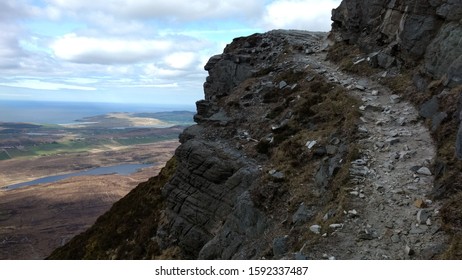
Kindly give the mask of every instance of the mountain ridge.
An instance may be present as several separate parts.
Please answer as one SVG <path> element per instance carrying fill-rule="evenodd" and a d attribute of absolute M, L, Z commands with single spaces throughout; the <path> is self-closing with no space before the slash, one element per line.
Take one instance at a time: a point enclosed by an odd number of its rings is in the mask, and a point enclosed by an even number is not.
<path fill-rule="evenodd" d="M 418 48 L 406 48 L 409 29 L 415 28 L 414 18 L 425 7 L 433 7 L 439 25 L 413 40 L 433 51 L 438 41 L 452 45 L 452 40 L 441 39 L 447 28 L 461 29 L 454 19 L 459 7 L 456 1 L 420 1 L 376 1 L 369 7 L 365 1 L 343 1 L 339 8 L 333 11 L 333 31 L 329 34 L 300 31 L 277 30 L 232 40 L 221 55 L 213 56 L 205 66 L 209 74 L 204 85 L 205 99 L 197 102 L 196 124 L 186 129 L 180 136 L 181 145 L 160 175 L 141 185 L 114 206 L 88 230 L 51 254 L 52 259 L 84 258 L 93 259 L 317 259 L 327 258 L 356 259 L 415 259 L 460 258 L 462 212 L 456 204 L 460 199 L 460 141 L 459 117 L 462 101 L 457 59 L 445 70 L 434 71 L 427 66 L 430 56 Z M 446 16 L 440 14 L 449 4 L 454 6 Z M 450 56 L 461 55 L 457 47 Z M 407 100 L 416 105 L 419 110 L 414 110 Z M 433 138 L 424 126 L 425 122 L 430 128 Z M 408 54 L 417 55 L 409 61 Z"/>

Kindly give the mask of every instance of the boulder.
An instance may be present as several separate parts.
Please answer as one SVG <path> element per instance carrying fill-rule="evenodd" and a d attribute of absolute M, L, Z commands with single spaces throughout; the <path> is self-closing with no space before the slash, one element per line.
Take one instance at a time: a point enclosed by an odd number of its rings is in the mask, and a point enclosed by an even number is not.
<path fill-rule="evenodd" d="M 301 203 L 299 207 L 292 217 L 292 220 L 293 224 L 298 225 L 305 223 L 312 219 L 315 214 L 312 209 L 308 208 L 304 203 Z"/>
<path fill-rule="evenodd" d="M 437 98 L 436 96 L 434 97 L 422 104 L 422 105 L 419 111 L 420 116 L 424 117 L 425 118 L 431 118 L 438 113 L 439 107 L 439 103 Z"/>

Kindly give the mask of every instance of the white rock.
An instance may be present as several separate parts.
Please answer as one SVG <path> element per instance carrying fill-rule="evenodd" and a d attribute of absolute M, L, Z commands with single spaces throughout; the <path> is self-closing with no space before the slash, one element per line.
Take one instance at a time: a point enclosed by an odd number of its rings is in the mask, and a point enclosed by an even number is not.
<path fill-rule="evenodd" d="M 358 129 L 359 132 L 362 133 L 368 133 L 369 132 L 367 128 L 362 126 L 359 126 Z"/>
<path fill-rule="evenodd" d="M 354 215 L 352 216 L 357 216 L 358 214 L 358 213 L 354 208 L 353 210 L 349 210 L 348 213 L 349 214 Z"/>
<path fill-rule="evenodd" d="M 310 231 L 311 231 L 316 234 L 320 234 L 321 226 L 317 225 L 314 225 L 310 226 Z"/>
<path fill-rule="evenodd" d="M 313 140 L 315 141 L 309 141 L 306 143 L 306 147 L 309 149 L 313 148 L 315 144 L 316 146 L 317 142 L 318 141 Z"/>
<path fill-rule="evenodd" d="M 390 100 L 394 103 L 396 103 L 400 100 L 400 96 L 395 94 L 394 94 L 390 96 Z"/>
<path fill-rule="evenodd" d="M 354 62 L 354 65 L 356 65 L 365 61 L 366 61 L 366 58 L 362 58 Z"/>
<path fill-rule="evenodd" d="M 343 224 L 333 224 L 329 225 L 329 227 L 334 229 L 343 228 Z"/>
<path fill-rule="evenodd" d="M 426 167 L 421 167 L 421 168 L 417 170 L 417 174 L 423 175 L 430 176 L 432 175 L 431 171 Z"/>

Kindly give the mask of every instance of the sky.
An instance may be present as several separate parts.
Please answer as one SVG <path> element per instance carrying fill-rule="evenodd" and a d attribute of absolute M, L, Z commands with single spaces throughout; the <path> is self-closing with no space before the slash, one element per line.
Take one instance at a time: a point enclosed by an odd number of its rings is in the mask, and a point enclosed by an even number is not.
<path fill-rule="evenodd" d="M 341 0 L 228 0 L 224 1 L 206 0 L 0 0 L 0 100 L 80 101 L 97 102 L 170 104 L 192 104 L 203 97 L 203 84 L 207 75 L 203 67 L 211 55 L 222 53 L 223 49 L 233 38 L 276 29 L 298 29 L 314 31 L 330 31 L 331 10 L 340 4 Z"/>

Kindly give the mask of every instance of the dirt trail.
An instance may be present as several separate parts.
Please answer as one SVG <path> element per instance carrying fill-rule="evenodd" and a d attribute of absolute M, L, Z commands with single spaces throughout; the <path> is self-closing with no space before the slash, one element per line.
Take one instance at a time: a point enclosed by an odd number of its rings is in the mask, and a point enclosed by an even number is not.
<path fill-rule="evenodd" d="M 317 52 L 302 59 L 319 73 L 324 75 L 329 81 L 340 84 L 346 88 L 349 93 L 359 98 L 364 103 L 358 108 L 362 111 L 361 124 L 357 127 L 362 139 L 358 143 L 361 150 L 361 157 L 351 164 L 350 175 L 355 187 L 350 190 L 352 208 L 344 212 L 344 220 L 332 234 L 326 237 L 325 246 L 310 255 L 315 258 L 358 259 L 430 259 L 442 250 L 446 237 L 440 229 L 441 225 L 439 211 L 440 205 L 427 199 L 426 195 L 432 190 L 434 178 L 429 168 L 435 156 L 436 149 L 429 132 L 420 119 L 416 110 L 411 104 L 402 100 L 389 89 L 377 82 L 378 77 L 358 77 L 339 71 L 337 66 L 326 60 L 326 52 Z"/>

